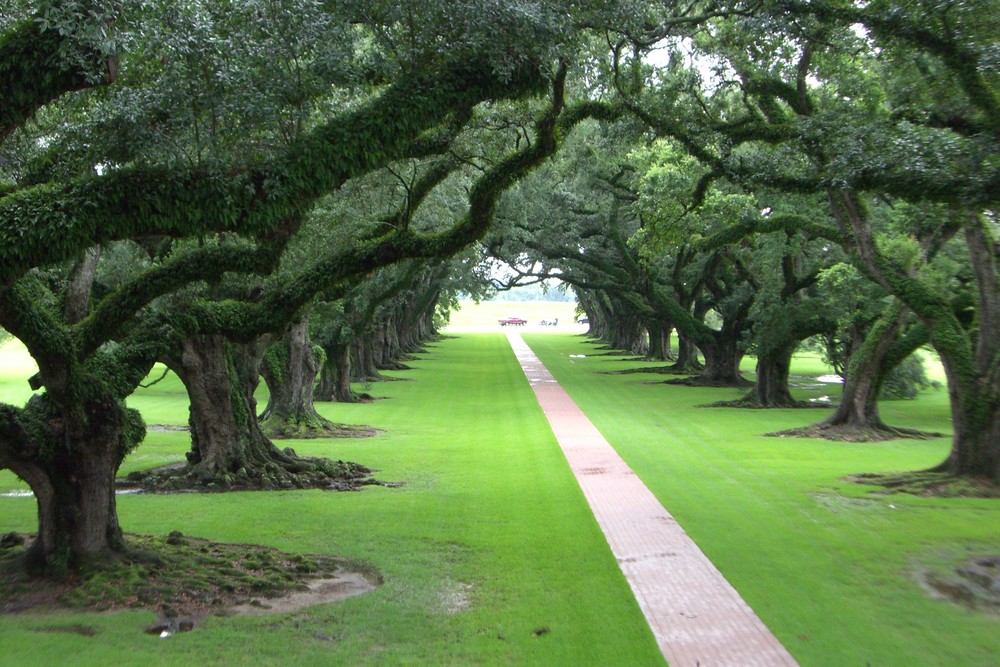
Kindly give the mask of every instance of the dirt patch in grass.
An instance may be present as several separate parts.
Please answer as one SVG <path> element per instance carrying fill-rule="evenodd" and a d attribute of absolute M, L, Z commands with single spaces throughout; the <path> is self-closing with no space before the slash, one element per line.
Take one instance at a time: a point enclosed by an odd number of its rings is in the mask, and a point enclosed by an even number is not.
<path fill-rule="evenodd" d="M 189 537 L 175 531 L 165 537 L 128 536 L 129 554 L 114 563 L 61 579 L 31 577 L 23 567 L 23 557 L 34 536 L 21 534 L 7 534 L 0 549 L 0 614 L 61 610 L 103 611 L 125 609 L 146 609 L 157 613 L 157 621 L 146 631 L 158 633 L 191 630 L 205 616 L 244 613 L 277 613 L 338 600 L 371 591 L 382 583 L 382 576 L 368 563 L 329 556 L 288 554 L 269 547 L 241 544 L 225 544 Z M 44 631 L 79 632 L 74 626 L 45 627 Z"/>
<path fill-rule="evenodd" d="M 853 475 L 843 478 L 846 482 L 881 487 L 875 493 L 883 494 L 902 493 L 920 496 L 939 497 L 1000 498 L 1000 485 L 986 478 L 972 477 L 958 477 L 939 472 L 920 471 L 916 472 L 867 473 Z"/>
<path fill-rule="evenodd" d="M 834 426 L 822 423 L 813 425 L 764 434 L 767 437 L 782 437 L 822 439 L 841 442 L 879 442 L 897 439 L 918 439 L 923 440 L 944 437 L 942 433 L 920 431 L 915 429 L 888 426 L 861 428 L 840 425 Z M 817 407 L 829 407 L 829 405 L 817 405 Z"/>
<path fill-rule="evenodd" d="M 977 555 L 948 565 L 926 566 L 918 568 L 916 575 L 917 581 L 928 594 L 937 599 L 947 600 L 971 609 L 1000 615 L 1000 555 Z"/>

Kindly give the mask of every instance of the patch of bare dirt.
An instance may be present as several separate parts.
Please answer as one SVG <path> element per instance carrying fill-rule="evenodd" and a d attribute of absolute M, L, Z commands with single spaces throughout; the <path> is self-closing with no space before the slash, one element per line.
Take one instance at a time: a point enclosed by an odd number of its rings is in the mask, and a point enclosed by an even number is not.
<path fill-rule="evenodd" d="M 953 568 L 946 570 L 927 568 L 920 570 L 917 578 L 924 590 L 937 599 L 947 600 L 971 609 L 1000 615 L 1000 555 L 990 555 L 971 558 Z"/>
<path fill-rule="evenodd" d="M 185 536 L 175 530 L 164 538 L 145 536 L 128 536 L 130 552 L 115 563 L 102 563 L 101 569 L 59 577 L 31 577 L 24 568 L 23 557 L 35 536 L 9 533 L 0 549 L 0 614 L 27 613 L 60 610 L 105 611 L 123 609 L 147 609 L 157 614 L 156 621 L 145 630 L 151 634 L 173 633 L 192 629 L 207 615 L 280 613 L 332 602 L 367 593 L 383 583 L 381 575 L 367 563 L 332 556 L 288 554 L 269 547 L 240 544 L 222 544 Z M 50 631 L 79 632 L 75 627 L 60 626 Z"/>

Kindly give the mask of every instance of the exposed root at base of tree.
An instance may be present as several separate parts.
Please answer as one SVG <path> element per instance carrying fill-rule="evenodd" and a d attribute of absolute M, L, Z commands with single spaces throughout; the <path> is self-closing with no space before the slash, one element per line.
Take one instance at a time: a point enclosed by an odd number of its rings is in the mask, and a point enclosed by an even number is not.
<path fill-rule="evenodd" d="M 829 409 L 830 404 L 805 401 L 784 401 L 766 404 L 761 402 L 755 398 L 749 397 L 744 397 L 739 399 L 730 401 L 721 401 L 694 406 L 701 408 L 727 408 L 750 409 L 773 409 L 777 408 L 790 409 L 813 409 L 818 408 Z"/>
<path fill-rule="evenodd" d="M 743 378 L 722 380 L 723 379 L 712 379 L 701 376 L 690 376 L 692 377 L 676 378 L 663 381 L 663 384 L 682 386 L 698 387 L 719 388 L 745 388 L 752 387 L 753 383 Z"/>
<path fill-rule="evenodd" d="M 881 487 L 875 493 L 887 494 L 894 493 L 902 493 L 920 496 L 951 497 L 1000 498 L 1000 484 L 985 477 L 957 476 L 942 472 L 919 471 L 912 472 L 866 473 L 848 476 L 843 480 L 853 483 Z"/>
<path fill-rule="evenodd" d="M 402 377 L 388 376 L 376 372 L 362 377 L 357 380 L 357 381 L 364 385 L 379 382 L 411 381 L 411 378 Z M 400 370 L 411 370 L 407 368 L 397 369 Z"/>
<path fill-rule="evenodd" d="M 378 370 L 383 371 L 412 371 L 414 367 L 408 366 L 401 361 L 386 361 L 378 366 Z M 386 380 L 394 380 L 398 378 L 389 378 L 384 376 L 380 373 L 377 378 L 368 378 L 369 381 L 376 382 L 380 382 Z"/>
<path fill-rule="evenodd" d="M 657 374 L 672 375 L 679 374 L 670 370 L 670 367 L 654 366 L 644 366 L 642 367 L 633 368 L 611 371 L 602 371 L 601 374 L 614 375 L 647 374 Z"/>
<path fill-rule="evenodd" d="M 664 368 L 664 372 L 669 374 L 693 376 L 700 374 L 704 370 L 703 366 L 695 364 L 680 365 L 675 363 Z"/>
<path fill-rule="evenodd" d="M 350 593 L 358 594 L 382 584 L 382 577 L 371 565 L 363 562 L 328 556 L 286 554 L 270 547 L 236 544 L 222 544 L 185 536 L 175 531 L 164 537 L 127 535 L 128 553 L 110 557 L 95 568 L 62 579 L 30 577 L 24 565 L 24 555 L 35 536 L 22 534 L 6 534 L 0 542 L 0 614 L 36 611 L 146 609 L 158 614 L 157 622 L 147 632 L 177 631 L 190 629 L 206 615 L 227 615 L 240 612 L 240 605 L 251 605 L 256 609 L 278 608 L 279 598 L 317 588 L 316 582 L 341 579 L 353 583 Z M 301 596 L 302 606 L 338 600 L 330 585 L 328 595 Z M 45 626 L 44 631 L 61 631 L 89 635 L 94 628 L 75 626 Z"/>
<path fill-rule="evenodd" d="M 278 439 L 350 438 L 364 438 L 378 436 L 382 431 L 369 426 L 334 423 L 322 418 L 318 419 L 291 420 L 273 417 L 264 419 L 260 426 L 263 431 L 269 438 Z"/>
<path fill-rule="evenodd" d="M 118 489 L 133 489 L 146 492 L 165 493 L 184 491 L 215 492 L 257 490 L 304 489 L 318 489 L 338 491 L 352 491 L 368 485 L 387 485 L 371 477 L 373 470 L 357 463 L 319 458 L 297 456 L 290 447 L 281 452 L 282 458 L 221 473 L 198 465 L 181 465 L 167 466 L 147 471 L 133 472 L 116 484 Z"/>
<path fill-rule="evenodd" d="M 780 437 L 813 438 L 844 442 L 878 442 L 897 439 L 930 439 L 944 437 L 943 434 L 899 427 L 893 427 L 885 425 L 860 428 L 856 426 L 842 425 L 832 425 L 821 423 L 808 426 L 763 434 L 768 437 Z"/>

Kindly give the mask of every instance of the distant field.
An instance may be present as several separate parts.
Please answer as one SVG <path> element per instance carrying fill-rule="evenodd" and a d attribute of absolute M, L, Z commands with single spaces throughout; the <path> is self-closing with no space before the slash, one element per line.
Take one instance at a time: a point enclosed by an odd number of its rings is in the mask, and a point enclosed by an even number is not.
<path fill-rule="evenodd" d="M 503 331 L 497 320 L 510 317 L 520 317 L 527 320 L 528 324 L 518 330 L 537 332 L 560 332 L 581 333 L 587 330 L 587 326 L 575 324 L 576 314 L 576 302 L 539 301 L 535 302 L 484 302 L 477 304 L 471 301 L 463 301 L 460 309 L 451 313 L 450 322 L 445 331 L 455 333 Z M 558 319 L 558 326 L 541 326 L 540 321 L 552 321 Z"/>

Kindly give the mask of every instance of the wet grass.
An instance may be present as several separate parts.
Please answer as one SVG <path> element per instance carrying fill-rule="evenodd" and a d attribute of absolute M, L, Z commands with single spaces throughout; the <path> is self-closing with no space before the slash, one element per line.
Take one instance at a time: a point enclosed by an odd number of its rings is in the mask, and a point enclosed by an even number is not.
<path fill-rule="evenodd" d="M 645 363 L 598 355 L 597 347 L 580 336 L 524 336 L 532 348 L 634 470 L 804 666 L 931 665 L 993 666 L 1000 652 L 1000 616 L 932 597 L 921 585 L 919 573 L 932 566 L 939 568 L 944 553 L 955 563 L 984 554 L 1000 554 L 1000 501 L 989 499 L 873 495 L 874 488 L 842 481 L 850 474 L 923 469 L 941 462 L 949 450 L 948 438 L 860 443 L 762 437 L 762 433 L 808 425 L 826 414 L 810 410 L 744 410 L 693 406 L 737 398 L 742 391 L 643 384 L 641 376 L 603 374 Z M 888 424 L 950 433 L 946 391 L 924 392 L 917 401 L 883 402 L 882 413 Z M 836 386 L 812 387 L 807 383 L 793 392 L 800 401 L 839 391 Z M 827 371 L 809 357 L 792 369 L 798 375 L 817 375 Z"/>

